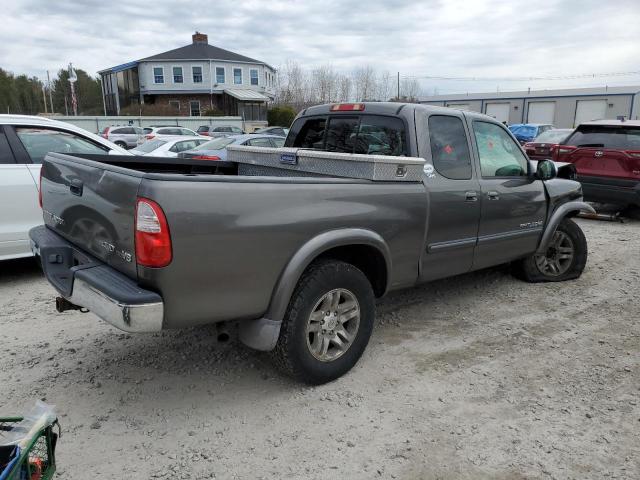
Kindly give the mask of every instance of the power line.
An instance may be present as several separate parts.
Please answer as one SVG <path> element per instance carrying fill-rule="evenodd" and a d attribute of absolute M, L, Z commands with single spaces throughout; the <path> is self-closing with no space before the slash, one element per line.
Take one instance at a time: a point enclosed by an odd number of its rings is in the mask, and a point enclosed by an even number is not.
<path fill-rule="evenodd" d="M 453 77 L 433 75 L 406 75 L 401 78 L 406 79 L 439 80 L 446 81 L 511 81 L 518 82 L 525 81 L 566 80 L 590 78 L 601 78 L 616 77 L 640 75 L 640 71 L 630 71 L 626 72 L 593 73 L 583 74 L 568 75 L 556 76 L 533 76 L 511 77 L 482 77 L 478 76 L 464 77 Z"/>

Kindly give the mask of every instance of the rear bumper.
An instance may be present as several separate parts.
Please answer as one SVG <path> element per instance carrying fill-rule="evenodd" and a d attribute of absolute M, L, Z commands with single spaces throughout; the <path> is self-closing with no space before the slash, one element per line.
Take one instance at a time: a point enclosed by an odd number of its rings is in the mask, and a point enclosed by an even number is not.
<path fill-rule="evenodd" d="M 164 304 L 162 298 L 157 293 L 141 288 L 132 280 L 111 267 L 88 255 L 43 225 L 32 229 L 29 233 L 32 251 L 39 259 L 46 278 L 66 300 L 77 306 L 87 309 L 105 321 L 122 330 L 129 332 L 154 332 L 162 329 L 164 314 Z"/>
<path fill-rule="evenodd" d="M 589 201 L 618 204 L 625 206 L 630 205 L 635 205 L 640 207 L 640 182 L 634 180 L 618 179 L 590 176 L 582 176 L 578 175 L 578 180 L 582 184 L 584 199 Z"/>

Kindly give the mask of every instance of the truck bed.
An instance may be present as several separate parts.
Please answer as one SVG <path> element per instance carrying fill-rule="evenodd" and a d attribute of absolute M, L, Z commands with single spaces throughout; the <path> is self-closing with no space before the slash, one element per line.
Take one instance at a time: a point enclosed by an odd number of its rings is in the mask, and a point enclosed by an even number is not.
<path fill-rule="evenodd" d="M 414 284 L 418 276 L 418 262 L 424 237 L 427 200 L 423 184 L 411 182 L 383 182 L 326 176 L 308 177 L 280 177 L 242 176 L 229 167 L 212 166 L 211 162 L 154 158 L 53 154 L 47 156 L 43 165 L 42 190 L 44 217 L 47 227 L 89 255 L 93 261 L 108 265 L 135 281 L 143 288 L 159 294 L 164 300 L 165 328 L 180 327 L 233 319 L 258 318 L 267 311 L 272 293 L 287 264 L 302 247 L 320 234 L 340 229 L 365 230 L 381 237 L 389 248 L 393 267 L 388 284 L 392 289 Z M 165 268 L 150 268 L 136 264 L 134 222 L 137 198 L 153 199 L 164 210 L 171 235 L 173 259 Z"/>

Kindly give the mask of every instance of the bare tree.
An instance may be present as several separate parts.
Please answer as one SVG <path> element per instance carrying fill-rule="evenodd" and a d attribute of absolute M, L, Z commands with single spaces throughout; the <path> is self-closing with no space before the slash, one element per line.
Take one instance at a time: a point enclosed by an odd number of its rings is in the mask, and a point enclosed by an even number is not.
<path fill-rule="evenodd" d="M 338 97 L 338 75 L 331 65 L 323 65 L 313 70 L 311 77 L 311 100 L 318 103 L 326 103 L 336 101 Z"/>
<path fill-rule="evenodd" d="M 350 77 L 346 75 L 340 75 L 338 81 L 339 91 L 337 99 L 342 102 L 347 102 L 352 100 L 352 81 Z"/>
<path fill-rule="evenodd" d="M 358 68 L 354 71 L 353 76 L 354 90 L 355 100 L 360 101 L 371 100 L 373 95 L 375 95 L 375 87 L 376 79 L 375 70 L 369 65 Z"/>
<path fill-rule="evenodd" d="M 376 99 L 380 101 L 387 101 L 391 99 L 392 95 L 393 88 L 392 81 L 392 77 L 389 71 L 385 71 L 377 76 L 376 87 Z"/>
<path fill-rule="evenodd" d="M 413 102 L 417 102 L 419 98 L 422 94 L 422 89 L 419 81 L 415 78 L 411 78 L 405 77 L 400 84 L 400 96 L 403 101 Z"/>

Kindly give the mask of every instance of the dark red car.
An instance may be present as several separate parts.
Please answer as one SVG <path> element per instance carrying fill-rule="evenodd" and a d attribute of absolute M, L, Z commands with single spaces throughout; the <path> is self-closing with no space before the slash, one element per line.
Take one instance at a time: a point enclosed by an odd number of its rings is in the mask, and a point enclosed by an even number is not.
<path fill-rule="evenodd" d="M 640 121 L 600 120 L 582 124 L 563 142 L 554 149 L 553 160 L 573 163 L 577 169 L 578 179 L 582 185 L 585 200 L 629 206 L 640 207 Z"/>
<path fill-rule="evenodd" d="M 553 159 L 553 149 L 567 138 L 573 131 L 572 129 L 552 129 L 544 132 L 537 136 L 533 141 L 525 143 L 523 147 L 530 159 L 536 160 Z"/>

